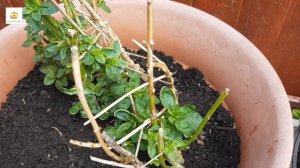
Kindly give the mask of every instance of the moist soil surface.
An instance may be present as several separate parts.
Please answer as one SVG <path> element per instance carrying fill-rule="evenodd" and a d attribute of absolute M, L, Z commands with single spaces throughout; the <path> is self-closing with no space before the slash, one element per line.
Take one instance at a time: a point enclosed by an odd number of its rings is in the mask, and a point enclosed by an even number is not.
<path fill-rule="evenodd" d="M 54 86 L 44 86 L 43 81 L 44 75 L 38 71 L 38 64 L 24 79 L 20 80 L 17 86 L 9 93 L 7 102 L 2 104 L 0 114 L 0 167 L 7 168 L 63 168 L 84 167 L 88 168 L 99 167 L 111 167 L 90 161 L 90 156 L 93 156 L 110 160 L 101 149 L 90 149 L 77 147 L 69 144 L 68 141 L 72 139 L 95 142 L 96 139 L 90 126 L 83 127 L 84 120 L 78 116 L 70 116 L 68 111 L 76 97 L 65 95 L 57 90 Z M 187 168 L 232 168 L 238 166 L 240 154 L 240 140 L 234 126 L 234 122 L 228 111 L 220 107 L 204 129 L 204 133 L 194 143 L 190 145 L 190 149 L 183 153 L 185 161 L 184 166 Z M 174 72 L 175 84 L 179 94 L 181 104 L 190 103 L 196 105 L 198 110 L 202 116 L 207 112 L 217 98 L 219 94 L 209 86 L 205 81 L 201 72 L 195 69 L 189 69 L 185 70 L 170 57 L 165 56 L 162 52 L 155 52 L 156 55 L 166 62 L 172 72 Z M 138 54 L 146 54 L 142 51 L 137 51 Z"/>

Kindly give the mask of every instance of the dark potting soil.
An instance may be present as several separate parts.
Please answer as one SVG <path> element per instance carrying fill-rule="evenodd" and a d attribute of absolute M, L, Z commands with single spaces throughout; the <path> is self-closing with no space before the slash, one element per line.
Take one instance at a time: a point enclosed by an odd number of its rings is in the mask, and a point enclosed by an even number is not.
<path fill-rule="evenodd" d="M 95 137 L 90 126 L 84 127 L 83 123 L 85 120 L 79 117 L 69 116 L 68 111 L 76 97 L 65 95 L 61 93 L 53 86 L 48 87 L 43 85 L 43 79 L 44 75 L 40 73 L 37 66 L 24 79 L 20 80 L 18 84 L 9 95 L 6 103 L 2 103 L 2 109 L 0 112 L 0 167 L 7 168 L 63 168 L 84 167 L 88 168 L 99 167 L 111 167 L 90 161 L 90 156 L 93 156 L 110 160 L 101 149 L 93 149 L 81 148 L 68 144 L 69 139 L 94 142 L 96 141 Z M 239 162 L 240 152 L 239 147 L 240 141 L 236 131 L 233 127 L 233 120 L 228 112 L 221 106 L 205 128 L 204 133 L 189 147 L 191 148 L 183 153 L 185 161 L 184 167 L 189 168 L 230 168 L 237 167 Z M 218 93 L 211 88 L 205 81 L 201 72 L 195 69 L 184 70 L 181 65 L 175 63 L 171 57 L 167 57 L 161 52 L 155 52 L 156 55 L 166 62 L 172 72 L 177 72 L 174 76 L 177 90 L 178 90 L 181 104 L 191 103 L 195 105 L 203 117 L 217 98 Z M 139 54 L 146 54 L 142 51 L 138 51 Z"/>

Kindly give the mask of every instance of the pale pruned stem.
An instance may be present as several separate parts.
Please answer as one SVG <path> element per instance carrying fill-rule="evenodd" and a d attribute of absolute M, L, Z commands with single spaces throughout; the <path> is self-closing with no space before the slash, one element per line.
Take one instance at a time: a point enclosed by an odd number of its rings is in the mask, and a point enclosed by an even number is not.
<path fill-rule="evenodd" d="M 106 28 L 107 27 L 102 27 L 102 29 L 101 29 L 90 20 L 87 16 L 83 16 L 96 30 L 100 32 L 100 31 L 105 30 L 103 31 L 107 31 Z M 104 39 L 107 46 L 110 42 L 110 39 L 108 38 L 106 34 L 103 34 Z"/>
<path fill-rule="evenodd" d="M 152 124 L 157 125 L 157 115 L 155 101 L 155 89 L 153 79 L 154 79 L 153 70 L 153 45 L 154 47 L 153 36 L 153 0 L 148 0 L 147 3 L 147 52 L 147 66 L 148 80 L 149 84 L 148 91 L 150 107 L 151 114 Z"/>
<path fill-rule="evenodd" d="M 92 30 L 93 30 L 93 33 L 96 29 L 95 28 L 91 26 L 91 27 L 88 28 L 84 31 L 87 33 Z"/>
<path fill-rule="evenodd" d="M 148 75 L 138 70 L 132 68 L 128 66 L 125 66 L 127 67 L 123 67 L 129 70 L 131 70 L 145 76 L 149 76 Z"/>
<path fill-rule="evenodd" d="M 134 62 L 125 51 L 124 47 L 122 50 L 122 54 L 121 55 L 124 60 L 125 58 L 125 60 L 128 64 L 128 66 L 133 68 L 134 69 L 138 71 L 145 72 L 144 69 L 141 68 L 139 64 L 135 64 Z M 147 76 L 143 75 L 141 75 L 141 79 L 144 81 L 148 81 L 148 80 Z"/>
<path fill-rule="evenodd" d="M 145 59 L 147 59 L 147 57 L 140 55 L 128 52 L 126 52 L 127 54 L 133 56 Z"/>
<path fill-rule="evenodd" d="M 92 5 L 95 11 L 97 11 L 97 4 L 96 0 L 92 0 Z"/>
<path fill-rule="evenodd" d="M 170 84 L 168 84 L 170 88 L 171 88 L 173 92 L 176 97 L 176 101 L 178 101 L 177 97 L 178 97 L 176 89 L 174 83 L 174 79 L 173 79 L 171 71 L 169 69 L 165 63 L 158 58 L 153 54 L 153 58 L 158 62 L 154 62 L 154 67 L 156 67 L 163 71 L 167 76 L 169 83 Z M 139 47 L 146 52 L 148 52 L 148 49 L 147 49 L 140 43 L 134 39 L 132 39 L 132 42 L 135 44 Z"/>
<path fill-rule="evenodd" d="M 167 85 L 172 84 L 168 82 L 163 80 L 158 81 Z"/>
<path fill-rule="evenodd" d="M 71 139 L 70 141 L 69 139 L 69 143 L 73 145 L 76 145 L 81 147 L 90 148 L 101 148 L 101 145 L 99 143 L 87 142 L 83 142 Z"/>
<path fill-rule="evenodd" d="M 82 11 L 75 6 L 75 10 L 83 16 L 92 17 L 90 15 Z M 73 1 L 72 1 L 73 3 L 75 2 Z"/>
<path fill-rule="evenodd" d="M 99 117 L 105 113 L 110 109 L 120 102 L 124 99 L 130 95 L 143 88 L 149 85 L 148 81 L 147 83 L 143 83 L 143 84 L 139 86 L 125 94 L 115 101 L 105 108 L 100 112 L 94 116 L 94 120 L 95 119 Z M 159 77 L 154 79 L 154 83 L 155 82 L 162 79 L 166 77 L 166 75 L 163 75 Z M 86 125 L 90 123 L 90 120 L 89 120 L 85 122 L 84 125 Z"/>
<path fill-rule="evenodd" d="M 95 28 L 91 33 L 90 35 L 94 35 L 97 31 Z M 102 47 L 102 44 L 101 45 Z"/>
<path fill-rule="evenodd" d="M 122 155 L 126 156 L 126 158 L 128 162 L 133 164 L 134 167 L 138 167 L 138 168 L 142 166 L 142 162 L 134 155 L 130 152 L 123 148 L 117 143 L 107 135 L 105 131 L 103 131 L 102 134 L 102 136 L 106 143 L 116 151 Z"/>
<path fill-rule="evenodd" d="M 144 51 L 147 52 L 148 51 L 147 48 L 146 48 L 140 43 L 138 41 L 134 39 L 130 40 Z M 160 60 L 157 56 L 153 54 L 153 57 L 157 62 L 162 63 L 164 62 Z"/>
<path fill-rule="evenodd" d="M 80 2 L 87 10 L 91 15 L 97 22 L 101 22 L 101 19 L 97 13 L 89 3 L 85 0 L 79 0 Z"/>
<path fill-rule="evenodd" d="M 81 34 L 86 35 L 86 33 L 77 25 L 75 21 L 73 21 L 73 20 L 65 11 L 65 10 L 61 8 L 55 0 L 50 0 L 53 5 L 56 6 L 57 9 L 61 12 L 63 16 L 65 16 L 68 20 Z"/>
<path fill-rule="evenodd" d="M 99 158 L 91 156 L 90 155 L 90 159 L 93 161 L 108 165 L 114 166 L 114 167 L 129 168 L 134 168 L 134 166 L 130 165 L 123 164 L 112 161 L 106 160 Z"/>
<path fill-rule="evenodd" d="M 177 96 L 178 97 L 176 89 L 174 84 L 174 80 L 172 76 L 172 73 L 168 68 L 164 62 L 160 63 L 159 62 L 155 62 L 154 64 L 154 68 L 155 67 L 163 71 L 166 75 L 169 83 L 168 85 L 171 89 L 176 97 L 177 102 L 178 100 Z"/>
<path fill-rule="evenodd" d="M 140 145 L 143 133 L 143 127 L 140 132 L 140 133 L 137 145 L 135 155 L 137 158 L 138 154 L 140 148 Z"/>
<path fill-rule="evenodd" d="M 145 168 L 147 166 L 155 160 L 160 156 L 164 154 L 163 153 L 159 153 L 158 155 L 153 158 L 141 167 L 141 168 Z"/>
<path fill-rule="evenodd" d="M 164 131 L 162 125 L 160 129 L 159 127 L 158 133 L 159 137 L 158 144 L 158 151 L 159 153 L 163 153 L 164 149 L 164 136 L 163 138 L 164 134 Z M 162 154 L 159 158 L 159 160 L 161 164 L 161 165 L 163 168 L 167 167 L 165 163 L 165 160 L 163 155 Z"/>
<path fill-rule="evenodd" d="M 138 116 L 139 116 L 139 114 L 136 108 L 136 105 L 133 97 L 131 93 L 129 96 L 129 97 L 131 101 L 132 107 L 135 115 Z"/>
<path fill-rule="evenodd" d="M 98 124 L 94 118 L 92 113 L 88 105 L 84 92 L 83 85 L 81 77 L 80 64 L 78 56 L 79 57 L 77 43 L 75 46 L 74 43 L 71 49 L 72 64 L 74 80 L 77 91 L 77 94 L 80 102 L 87 116 L 90 121 L 94 132 L 96 136 L 98 141 L 102 147 L 106 154 L 117 161 L 122 162 L 126 161 L 126 159 L 118 156 L 110 150 L 104 141 L 102 136 L 101 133 L 101 128 Z M 75 38 L 74 37 L 76 33 L 74 30 L 69 30 L 69 35 L 70 33 L 71 38 Z"/>

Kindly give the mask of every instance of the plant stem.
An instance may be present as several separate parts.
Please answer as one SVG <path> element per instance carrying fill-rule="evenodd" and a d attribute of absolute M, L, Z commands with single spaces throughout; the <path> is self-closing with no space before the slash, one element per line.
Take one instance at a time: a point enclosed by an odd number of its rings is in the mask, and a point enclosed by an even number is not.
<path fill-rule="evenodd" d="M 136 158 L 138 155 L 138 153 L 140 149 L 140 145 L 143 134 L 143 127 L 140 132 L 138 141 L 135 154 Z"/>
<path fill-rule="evenodd" d="M 98 141 L 105 152 L 106 154 L 117 161 L 122 162 L 126 161 L 126 159 L 118 156 L 110 150 L 104 141 L 104 140 L 101 134 L 101 128 L 98 124 L 94 118 L 92 113 L 88 105 L 83 89 L 83 85 L 81 77 L 80 64 L 78 57 L 78 55 L 79 57 L 77 44 L 72 44 L 71 51 L 72 62 L 73 74 L 79 100 L 87 116 L 91 122 L 91 124 L 93 128 L 93 130 L 96 136 Z M 70 36 L 73 40 L 76 35 L 76 32 L 73 30 L 69 30 L 69 32 Z"/>
<path fill-rule="evenodd" d="M 144 168 L 150 164 L 160 156 L 164 154 L 162 153 L 160 153 L 154 157 L 149 161 L 140 168 Z"/>
<path fill-rule="evenodd" d="M 152 124 L 157 125 L 157 116 L 155 102 L 155 94 L 154 96 L 155 91 L 153 79 L 153 51 L 152 53 L 154 43 L 153 40 L 153 0 L 147 0 L 147 52 L 147 66 L 148 80 L 149 84 L 148 91 L 150 103 L 150 109 L 152 116 L 151 115 L 152 120 Z"/>
<path fill-rule="evenodd" d="M 164 135 L 163 130 L 164 132 L 163 127 L 161 127 L 160 129 L 159 127 L 158 133 L 159 137 L 158 148 L 158 153 L 163 153 L 164 149 L 164 140 L 163 133 Z M 165 163 L 165 160 L 164 155 L 160 155 L 159 158 L 160 163 L 163 168 L 167 168 L 168 167 Z M 162 121 L 161 123 L 163 123 Z"/>
<path fill-rule="evenodd" d="M 130 165 L 123 164 L 112 161 L 102 159 L 91 156 L 90 155 L 90 159 L 93 161 L 108 165 L 114 166 L 114 167 L 129 168 L 134 168 L 134 166 Z"/>
<path fill-rule="evenodd" d="M 174 85 L 174 79 L 173 79 L 171 71 L 169 70 L 167 66 L 164 62 L 160 63 L 161 62 L 155 62 L 154 64 L 154 68 L 155 67 L 161 70 L 166 74 L 168 81 L 169 84 L 168 85 L 171 89 L 176 98 L 176 102 L 178 103 L 178 97 L 176 89 Z"/>
<path fill-rule="evenodd" d="M 189 145 L 194 141 L 195 141 L 202 131 L 207 122 L 209 121 L 211 117 L 215 112 L 217 109 L 228 95 L 229 93 L 229 89 L 227 88 L 223 91 L 215 102 L 205 116 L 197 129 L 194 133 L 188 140 L 186 144 L 179 150 L 186 150 L 188 146 Z"/>
<path fill-rule="evenodd" d="M 62 16 L 65 16 L 72 25 L 83 35 L 87 35 L 85 33 L 73 20 L 65 11 L 66 10 L 64 10 L 59 6 L 55 0 L 50 0 L 53 5 L 64 15 Z"/>
<path fill-rule="evenodd" d="M 101 145 L 99 143 L 87 142 L 83 142 L 71 139 L 70 138 L 69 143 L 75 145 L 82 147 L 89 148 L 101 148 Z"/>

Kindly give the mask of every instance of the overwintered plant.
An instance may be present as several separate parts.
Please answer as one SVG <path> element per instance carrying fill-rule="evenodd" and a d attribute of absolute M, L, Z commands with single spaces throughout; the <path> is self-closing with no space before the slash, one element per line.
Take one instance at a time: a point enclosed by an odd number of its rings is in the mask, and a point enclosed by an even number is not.
<path fill-rule="evenodd" d="M 69 95 L 78 95 L 79 101 L 74 103 L 68 112 L 72 115 L 81 115 L 81 117 L 90 119 L 84 125 L 91 124 L 98 141 L 94 143 L 83 142 L 76 140 L 69 140 L 72 144 L 84 147 L 95 148 L 101 148 L 112 158 L 118 162 L 108 161 L 93 157 L 91 159 L 102 163 L 125 167 L 130 165 L 134 167 L 144 167 L 150 164 L 165 167 L 182 167 L 184 161 L 181 152 L 187 149 L 189 144 L 196 140 L 207 122 L 228 94 L 228 89 L 223 92 L 203 119 L 196 110 L 196 106 L 189 104 L 180 105 L 172 75 L 166 64 L 153 54 L 153 25 L 152 0 L 144 0 L 147 5 L 147 13 L 148 29 L 146 47 L 135 41 L 135 43 L 147 52 L 147 57 L 125 51 L 120 41 L 100 12 L 112 12 L 104 0 L 62 0 L 63 6 L 59 4 L 54 0 L 45 1 L 39 0 L 25 0 L 24 16 L 28 24 L 25 29 L 27 33 L 27 39 L 22 46 L 27 47 L 33 45 L 35 51 L 34 62 L 40 65 L 40 71 L 45 74 L 44 85 L 54 85 L 60 91 Z M 129 56 L 147 58 L 147 70 L 142 68 L 132 60 Z M 138 158 L 138 151 L 147 151 L 150 161 L 143 164 Z M 105 128 L 101 128 L 101 122 L 106 120 L 113 121 L 113 124 Z M 165 73 L 158 77 L 154 77 L 153 72 L 154 67 Z M 167 84 L 157 91 L 154 86 L 155 81 Z M 59 11 L 63 15 L 63 19 L 57 19 L 51 15 Z"/>

